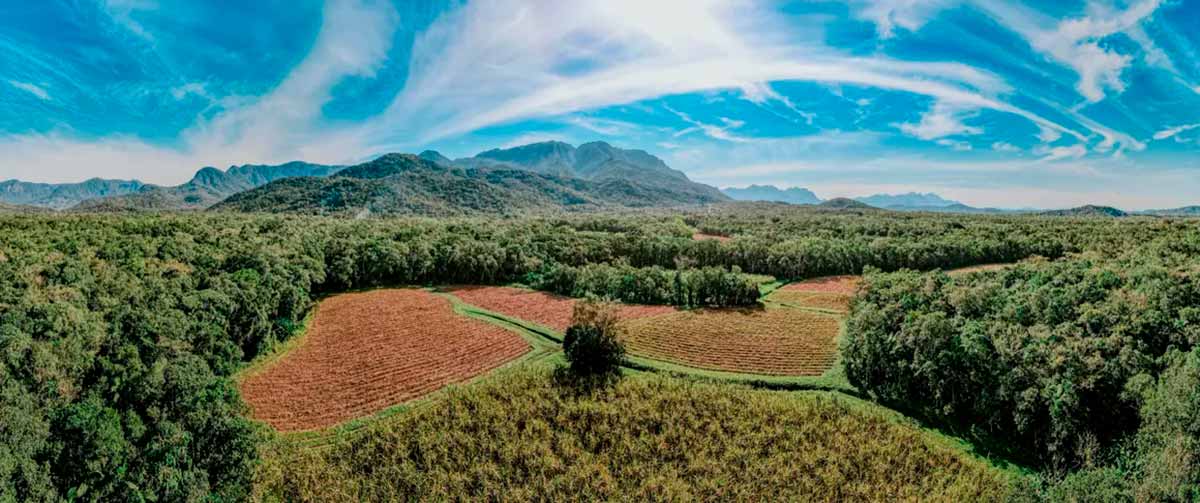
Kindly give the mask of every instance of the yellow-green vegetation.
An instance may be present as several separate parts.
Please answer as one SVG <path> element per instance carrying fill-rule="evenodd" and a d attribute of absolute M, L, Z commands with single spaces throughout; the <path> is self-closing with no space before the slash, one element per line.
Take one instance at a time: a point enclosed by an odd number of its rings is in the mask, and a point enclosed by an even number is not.
<path fill-rule="evenodd" d="M 404 413 L 381 419 L 350 435 L 334 436 L 321 446 L 283 435 L 262 446 L 263 460 L 256 473 L 255 497 L 263 501 L 377 501 L 467 499 L 554 500 L 802 500 L 813 501 L 890 500 L 997 501 L 1006 498 L 1015 476 L 873 406 L 831 393 L 763 391 L 737 385 L 704 383 L 652 374 L 633 374 L 607 388 L 584 390 L 560 382 L 546 365 L 529 365 L 471 385 L 454 388 Z"/>

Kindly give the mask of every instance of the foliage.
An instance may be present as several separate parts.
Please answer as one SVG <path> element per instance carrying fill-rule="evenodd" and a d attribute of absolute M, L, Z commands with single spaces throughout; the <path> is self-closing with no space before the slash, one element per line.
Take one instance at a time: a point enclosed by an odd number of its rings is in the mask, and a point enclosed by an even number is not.
<path fill-rule="evenodd" d="M 571 373 L 580 376 L 591 376 L 617 373 L 625 355 L 625 348 L 622 342 L 622 332 L 618 325 L 618 315 L 616 307 L 607 303 L 591 301 L 583 301 L 575 305 L 571 325 L 566 331 L 563 341 L 563 350 Z"/>
<path fill-rule="evenodd" d="M 1088 250 L 1117 250 L 1157 241 L 1156 255 L 1196 256 L 1200 240 L 1187 222 L 1055 220 L 1011 217 L 955 217 L 882 213 L 855 215 L 748 206 L 693 212 L 548 216 L 507 219 L 408 219 L 364 220 L 231 214 L 0 216 L 0 500 L 43 501 L 76 497 L 87 500 L 237 500 L 246 494 L 260 434 L 248 419 L 231 377 L 243 364 L 292 335 L 318 296 L 352 289 L 415 284 L 502 284 L 521 280 L 554 291 L 687 306 L 754 303 L 752 273 L 787 279 L 878 269 L 950 267 Z M 1084 350 L 1033 343 L 1030 362 L 1067 362 L 1067 367 L 1009 366 L 1047 370 L 1018 380 L 1034 390 L 1022 411 L 1034 419 L 1021 432 L 1035 432 L 1069 449 L 1076 419 L 1113 404 L 1113 433 L 1129 431 L 1138 421 L 1134 395 L 1121 389 L 1132 371 L 1154 380 L 1164 350 L 1194 343 L 1198 331 L 1194 274 L 1152 254 L 1142 258 L 1169 265 L 1141 266 L 1136 260 L 1092 274 L 1065 268 L 1019 282 L 1056 289 L 1040 293 L 1013 285 L 1013 316 L 1053 320 L 1066 313 L 1078 317 L 1065 334 L 1029 329 L 1041 339 L 1081 341 Z M 922 329 L 933 335 L 959 319 L 931 312 L 945 303 L 940 289 L 932 293 Z M 1050 421 L 1043 395 L 1075 377 L 1088 387 L 1066 395 Z M 1002 411 L 1017 391 L 1005 388 L 984 393 Z M 691 240 L 695 228 L 735 238 L 727 243 Z M 1069 329 L 1085 334 L 1100 328 L 1104 342 L 1075 336 Z M 958 381 L 945 384 L 939 398 L 963 389 Z M 1124 294 L 1141 304 L 1134 310 L 1116 299 Z M 963 296 L 964 307 L 976 301 L 983 293 Z M 1086 277 L 1087 290 L 1072 289 Z"/>
<path fill-rule="evenodd" d="M 1011 446 L 1018 455 L 1049 469 L 1052 479 L 1062 478 L 1049 491 L 1050 498 L 1069 501 L 1190 500 L 1198 495 L 1199 430 L 1195 426 L 1200 403 L 1200 322 L 1199 235 L 1193 230 L 1160 235 L 1114 256 L 1091 252 L 1056 261 L 1032 261 L 1001 271 L 951 277 L 941 273 L 869 271 L 852 309 L 842 356 L 852 384 L 886 402 L 978 432 Z"/>

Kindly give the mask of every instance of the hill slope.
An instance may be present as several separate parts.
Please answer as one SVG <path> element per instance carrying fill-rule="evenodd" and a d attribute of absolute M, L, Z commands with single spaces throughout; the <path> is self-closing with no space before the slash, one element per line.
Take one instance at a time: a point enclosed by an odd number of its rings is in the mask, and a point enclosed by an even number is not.
<path fill-rule="evenodd" d="M 1116 208 L 1106 206 L 1088 205 L 1079 207 L 1059 210 L 1044 211 L 1037 214 L 1044 216 L 1086 217 L 1123 217 L 1128 216 L 1128 213 Z"/>
<path fill-rule="evenodd" d="M 525 145 L 507 149 L 495 149 L 486 151 L 469 158 L 463 158 L 450 161 L 435 151 L 424 151 L 419 157 L 442 165 L 463 168 L 522 169 L 545 175 L 576 178 L 594 182 L 634 182 L 644 187 L 668 189 L 696 202 L 706 203 L 730 200 L 727 196 L 715 188 L 691 181 L 684 173 L 671 168 L 659 158 L 641 150 L 621 149 L 604 142 L 589 142 L 576 147 L 562 142 L 550 141 Z"/>
<path fill-rule="evenodd" d="M 291 178 L 272 182 L 261 187 L 237 194 L 212 207 L 216 211 L 279 212 L 310 214 L 398 214 L 453 215 L 480 213 L 508 214 L 525 211 L 685 205 L 708 202 L 712 199 L 626 179 L 585 180 L 518 168 L 488 167 L 464 168 L 446 165 L 430 160 L 431 155 L 388 154 L 372 161 L 347 168 L 328 178 Z"/>
<path fill-rule="evenodd" d="M 757 201 L 780 202 L 795 204 L 819 204 L 822 200 L 808 189 L 797 187 L 782 189 L 772 185 L 751 185 L 744 188 L 729 187 L 721 190 L 724 194 L 735 200 L 744 201 Z"/>
<path fill-rule="evenodd" d="M 0 182 L 0 203 L 58 209 L 68 208 L 88 199 L 136 193 L 146 185 L 136 180 L 113 180 L 93 178 L 83 182 L 59 184 L 35 183 L 12 180 Z"/>
<path fill-rule="evenodd" d="M 921 193 L 912 192 L 904 194 L 877 194 L 869 196 L 854 198 L 858 201 L 879 208 L 930 208 L 964 206 L 960 202 L 945 199 L 935 193 Z"/>
<path fill-rule="evenodd" d="M 145 185 L 135 192 L 109 197 L 100 197 L 82 201 L 71 209 L 82 211 L 126 211 L 151 210 L 205 209 L 233 194 L 261 186 L 276 180 L 291 177 L 324 177 L 336 172 L 342 167 L 304 163 L 296 161 L 280 165 L 252 165 L 234 166 L 224 172 L 212 167 L 201 168 L 191 180 L 181 185 L 168 187 Z"/>

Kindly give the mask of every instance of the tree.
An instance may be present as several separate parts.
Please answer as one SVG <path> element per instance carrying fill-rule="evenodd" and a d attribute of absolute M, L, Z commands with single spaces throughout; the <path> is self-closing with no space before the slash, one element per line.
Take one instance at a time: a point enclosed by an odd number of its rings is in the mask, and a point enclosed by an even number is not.
<path fill-rule="evenodd" d="M 571 325 L 566 332 L 563 345 L 565 354 L 571 373 L 578 377 L 612 375 L 616 375 L 625 355 L 625 349 L 621 339 L 621 330 L 618 325 L 616 309 L 612 304 L 598 301 L 581 301 L 575 306 Z"/>

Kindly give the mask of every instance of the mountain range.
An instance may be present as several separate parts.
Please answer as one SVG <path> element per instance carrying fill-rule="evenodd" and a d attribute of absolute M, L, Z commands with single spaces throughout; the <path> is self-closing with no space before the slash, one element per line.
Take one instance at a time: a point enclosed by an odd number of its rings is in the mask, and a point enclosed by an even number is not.
<path fill-rule="evenodd" d="M 718 202 L 726 199 L 710 187 L 700 185 L 683 178 L 669 184 L 663 180 L 647 183 L 624 176 L 608 176 L 586 179 L 569 176 L 560 168 L 565 167 L 531 157 L 523 160 L 549 169 L 525 169 L 525 164 L 449 162 L 426 151 L 424 156 L 389 154 L 369 162 L 346 168 L 329 177 L 298 177 L 282 179 L 232 196 L 211 208 L 216 211 L 261 212 L 359 216 L 373 214 L 462 215 L 476 213 L 501 214 L 548 210 L 574 210 L 685 205 Z M 547 151 L 561 153 L 558 148 Z"/>
<path fill-rule="evenodd" d="M 1126 213 L 1113 207 L 1091 206 L 1059 210 L 975 208 L 931 193 L 877 194 L 850 199 L 838 198 L 824 201 L 810 190 L 798 187 L 783 189 L 767 184 L 719 190 L 693 181 L 658 158 L 642 150 L 621 149 L 604 142 L 591 142 L 576 146 L 555 140 L 508 148 L 487 150 L 472 157 L 453 159 L 431 149 L 418 154 L 389 154 L 368 162 L 348 167 L 295 162 L 278 165 L 235 165 L 224 171 L 210 167 L 201 168 L 188 182 L 175 186 L 150 185 L 136 180 L 90 179 L 79 183 L 49 184 L 12 180 L 0 182 L 0 213 L 68 210 L 98 212 L 156 210 L 204 210 L 287 212 L 314 214 L 414 214 L 451 215 L 485 212 L 498 214 L 544 210 L 661 207 L 720 203 L 730 201 L 763 201 L 818 206 L 836 210 L 883 210 L 955 213 L 1034 213 L 1046 216 L 1200 216 L 1200 206 Z"/>
<path fill-rule="evenodd" d="M 819 204 L 822 200 L 811 191 L 805 188 L 795 187 L 781 189 L 772 185 L 751 185 L 744 188 L 731 187 L 722 189 L 723 193 L 735 200 L 742 201 L 759 201 L 780 202 L 792 204 Z"/>

